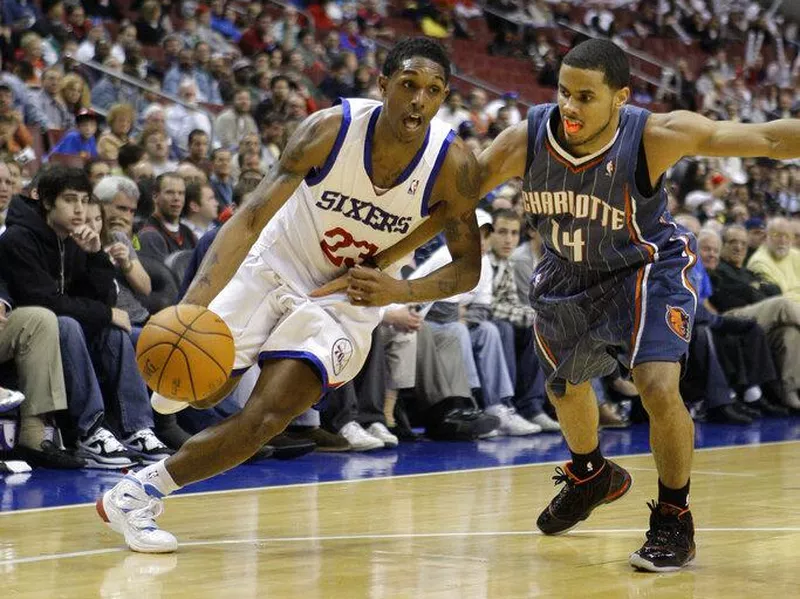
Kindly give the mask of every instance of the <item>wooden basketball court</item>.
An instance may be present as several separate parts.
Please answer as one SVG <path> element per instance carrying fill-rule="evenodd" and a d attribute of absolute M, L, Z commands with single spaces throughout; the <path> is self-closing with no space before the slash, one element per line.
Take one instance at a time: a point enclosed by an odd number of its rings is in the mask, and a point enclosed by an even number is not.
<path fill-rule="evenodd" d="M 390 478 L 170 497 L 160 523 L 179 537 L 180 552 L 170 555 L 133 554 L 122 546 L 120 538 L 103 527 L 90 505 L 4 513 L 0 519 L 0 596 L 18 598 L 198 598 L 205 597 L 330 599 L 335 598 L 396 598 L 637 597 L 679 598 L 798 597 L 800 586 L 800 441 L 697 451 L 692 486 L 692 505 L 697 527 L 698 558 L 686 572 L 661 575 L 634 572 L 627 564 L 627 555 L 641 544 L 649 513 L 645 504 L 655 493 L 656 473 L 649 455 L 618 458 L 634 475 L 634 487 L 619 503 L 600 509 L 582 526 L 563 537 L 547 538 L 537 533 L 534 520 L 555 491 L 551 479 L 553 463 Z"/>

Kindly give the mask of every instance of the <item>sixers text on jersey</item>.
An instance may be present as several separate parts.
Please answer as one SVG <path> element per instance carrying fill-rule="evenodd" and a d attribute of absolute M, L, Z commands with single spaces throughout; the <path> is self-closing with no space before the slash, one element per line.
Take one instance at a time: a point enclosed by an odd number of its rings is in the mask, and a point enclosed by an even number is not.
<path fill-rule="evenodd" d="M 407 216 L 401 217 L 391 213 L 371 203 L 331 190 L 324 190 L 314 205 L 323 210 L 340 213 L 345 217 L 367 225 L 374 230 L 383 232 L 404 234 L 408 232 L 409 225 L 413 218 Z"/>

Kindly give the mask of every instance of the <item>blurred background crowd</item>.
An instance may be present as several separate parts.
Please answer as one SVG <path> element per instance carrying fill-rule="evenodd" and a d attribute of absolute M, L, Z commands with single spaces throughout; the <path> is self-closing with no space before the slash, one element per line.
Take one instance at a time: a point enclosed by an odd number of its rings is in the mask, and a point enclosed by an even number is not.
<path fill-rule="evenodd" d="M 47 467 L 120 469 L 168 456 L 192 434 L 240 409 L 258 372 L 248 375 L 238 391 L 214 409 L 164 416 L 153 413 L 135 363 L 135 340 L 150 315 L 178 301 L 218 229 L 279 158 L 288 138 L 305 117 L 345 96 L 381 99 L 376 80 L 388 48 L 399 37 L 423 34 L 440 39 L 451 52 L 454 68 L 450 94 L 439 113 L 478 154 L 536 103 L 555 101 L 560 57 L 585 37 L 608 36 L 627 50 L 632 66 L 632 103 L 657 111 L 688 109 L 712 118 L 759 123 L 800 113 L 798 23 L 789 6 L 734 0 L 621 0 L 560 2 L 547 0 L 327 0 L 249 2 L 230 0 L 3 0 L 0 10 L 0 389 L 0 455 Z M 478 213 L 484 249 L 484 276 L 475 292 L 429 305 L 391 306 L 375 335 L 369 361 L 355 382 L 333 391 L 254 458 L 292 458 L 310 451 L 368 451 L 426 437 L 443 441 L 559 433 L 533 347 L 527 286 L 543 247 L 523 219 L 519 182 L 509 182 L 482 199 Z M 697 236 L 701 260 L 690 276 L 701 298 L 682 387 L 685 401 L 697 420 L 745 425 L 763 417 L 787 417 L 800 410 L 800 162 L 686 157 L 665 176 L 672 214 Z M 622 427 L 647 419 L 628 372 L 622 370 L 595 382 L 603 427 Z M 439 237 L 418 250 L 403 269 L 404 277 L 423 276 L 449 259 Z M 101 234 L 102 260 L 80 243 L 63 243 L 57 232 L 78 217 Z M 92 198 L 77 217 L 58 208 L 84 192 Z"/>

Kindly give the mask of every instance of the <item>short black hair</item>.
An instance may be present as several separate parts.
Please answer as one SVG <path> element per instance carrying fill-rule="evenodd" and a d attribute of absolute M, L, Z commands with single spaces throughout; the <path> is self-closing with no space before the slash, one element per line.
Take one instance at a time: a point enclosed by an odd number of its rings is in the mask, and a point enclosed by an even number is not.
<path fill-rule="evenodd" d="M 88 177 L 91 177 L 92 171 L 93 166 L 97 164 L 108 164 L 104 160 L 98 157 L 90 158 L 84 163 L 83 170 Z"/>
<path fill-rule="evenodd" d="M 200 129 L 195 129 L 190 132 L 190 133 L 188 137 L 188 143 L 191 144 L 195 137 L 202 135 L 208 137 L 208 135 L 204 130 Z"/>
<path fill-rule="evenodd" d="M 176 172 L 171 171 L 160 174 L 156 177 L 155 186 L 154 192 L 161 192 L 164 180 L 170 179 L 179 180 L 185 183 L 184 179 Z"/>
<path fill-rule="evenodd" d="M 606 39 L 597 38 L 587 40 L 579 44 L 567 53 L 563 60 L 562 64 L 575 68 L 602 71 L 605 83 L 614 90 L 619 90 L 630 85 L 630 68 L 628 59 L 624 51 L 611 41 Z"/>
<path fill-rule="evenodd" d="M 118 163 L 121 169 L 125 171 L 142 160 L 146 153 L 145 149 L 140 145 L 133 143 L 127 143 L 119 148 L 118 157 Z"/>
<path fill-rule="evenodd" d="M 437 41 L 424 37 L 414 37 L 401 40 L 393 46 L 386 57 L 382 69 L 382 75 L 390 77 L 401 68 L 403 61 L 415 57 L 425 58 L 440 65 L 443 69 L 445 82 L 449 82 L 451 71 L 451 62 L 444 47 Z"/>
<path fill-rule="evenodd" d="M 224 152 L 229 153 L 232 158 L 234 153 L 230 148 L 226 147 L 218 147 L 220 148 L 215 148 L 211 153 L 211 161 L 215 160 L 218 154 Z"/>
<path fill-rule="evenodd" d="M 274 75 L 270 80 L 270 89 L 274 88 L 277 83 L 282 80 L 286 82 L 291 89 L 293 86 L 292 81 L 286 76 L 282 74 Z"/>
<path fill-rule="evenodd" d="M 58 195 L 66 190 L 72 190 L 92 194 L 92 187 L 89 179 L 82 168 L 59 165 L 48 165 L 42 172 L 37 184 L 38 197 L 47 212 L 52 209 Z"/>
<path fill-rule="evenodd" d="M 188 214 L 188 205 L 191 203 L 201 204 L 202 192 L 203 188 L 209 186 L 206 184 L 202 184 L 195 182 L 193 182 L 186 185 L 185 194 L 184 214 Z"/>
<path fill-rule="evenodd" d="M 501 218 L 511 221 L 521 223 L 523 219 L 522 218 L 519 213 L 512 209 L 502 208 L 504 209 L 499 209 L 492 212 L 493 225 Z"/>
<path fill-rule="evenodd" d="M 241 205 L 246 195 L 258 187 L 260 180 L 256 180 L 255 178 L 243 177 L 244 174 L 251 171 L 243 171 L 240 175 L 240 180 L 234 188 L 232 201 L 237 207 Z"/>

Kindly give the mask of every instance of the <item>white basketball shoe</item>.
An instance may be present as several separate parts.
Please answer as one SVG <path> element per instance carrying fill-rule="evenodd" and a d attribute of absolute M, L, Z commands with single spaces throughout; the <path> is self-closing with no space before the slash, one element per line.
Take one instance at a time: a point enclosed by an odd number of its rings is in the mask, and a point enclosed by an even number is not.
<path fill-rule="evenodd" d="M 114 531 L 123 535 L 126 543 L 131 550 L 144 553 L 168 553 L 176 551 L 178 546 L 176 538 L 170 533 L 159 528 L 154 520 L 163 512 L 162 496 L 152 485 L 145 485 L 134 476 L 129 474 L 97 500 L 96 508 L 99 515 Z"/>

